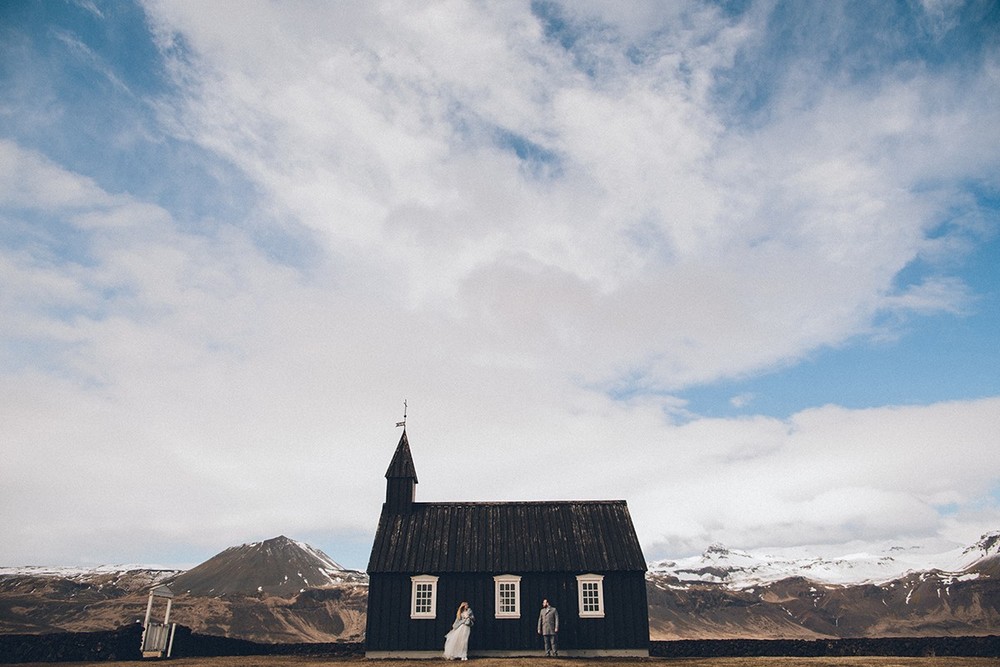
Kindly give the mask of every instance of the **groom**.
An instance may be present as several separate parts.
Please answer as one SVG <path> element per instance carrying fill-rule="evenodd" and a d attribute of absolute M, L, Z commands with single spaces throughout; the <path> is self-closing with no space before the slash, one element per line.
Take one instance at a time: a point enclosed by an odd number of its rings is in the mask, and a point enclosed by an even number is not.
<path fill-rule="evenodd" d="M 550 605 L 547 599 L 542 600 L 542 607 L 539 614 L 538 625 L 538 634 L 542 635 L 546 656 L 554 655 L 558 657 L 557 644 L 557 635 L 559 628 L 559 617 L 556 608 Z"/>

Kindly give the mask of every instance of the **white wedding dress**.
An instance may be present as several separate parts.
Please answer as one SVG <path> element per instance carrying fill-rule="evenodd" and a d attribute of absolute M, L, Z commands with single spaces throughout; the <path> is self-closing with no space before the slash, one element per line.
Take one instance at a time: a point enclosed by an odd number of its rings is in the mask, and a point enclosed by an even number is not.
<path fill-rule="evenodd" d="M 464 660 L 467 659 L 468 642 L 471 632 L 471 624 L 474 622 L 472 613 L 470 609 L 466 609 L 456 621 L 453 625 L 452 630 L 447 633 L 444 648 L 444 658 L 449 660 L 456 659 Z"/>

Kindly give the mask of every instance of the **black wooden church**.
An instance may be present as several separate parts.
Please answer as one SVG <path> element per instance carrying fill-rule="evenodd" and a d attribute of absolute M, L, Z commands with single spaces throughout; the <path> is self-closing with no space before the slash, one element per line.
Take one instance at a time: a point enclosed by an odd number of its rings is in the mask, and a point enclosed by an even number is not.
<path fill-rule="evenodd" d="M 415 503 L 416 473 L 405 429 L 386 473 L 387 491 L 368 567 L 369 587 L 366 639 L 367 658 L 441 657 L 445 637 L 461 601 L 470 602 L 476 617 L 469 644 L 469 656 L 539 655 L 543 646 L 535 628 L 542 599 L 547 599 L 560 611 L 559 652 L 568 656 L 648 656 L 649 634 L 644 559 L 625 501 Z"/>

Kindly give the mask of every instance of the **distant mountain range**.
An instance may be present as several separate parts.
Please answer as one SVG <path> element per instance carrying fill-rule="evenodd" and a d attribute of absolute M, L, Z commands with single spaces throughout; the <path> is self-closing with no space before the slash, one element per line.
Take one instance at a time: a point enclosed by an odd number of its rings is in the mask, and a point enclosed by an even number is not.
<path fill-rule="evenodd" d="M 0 568 L 0 633 L 32 633 L 106 630 L 143 620 L 150 588 L 164 583 L 175 593 L 170 619 L 201 634 L 218 635 L 270 643 L 357 641 L 363 638 L 367 600 L 367 575 L 343 568 L 320 550 L 281 535 L 273 539 L 229 548 L 188 571 L 107 566 L 90 570 L 75 568 Z"/>
<path fill-rule="evenodd" d="M 968 548 L 926 557 L 907 549 L 893 548 L 884 554 L 857 554 L 831 559 L 762 556 L 714 545 L 699 557 L 651 563 L 647 578 L 652 636 L 659 639 L 892 637 L 909 636 L 987 635 L 1000 633 L 1000 532 L 993 532 Z"/>
<path fill-rule="evenodd" d="M 1000 531 L 986 534 L 974 545 L 936 554 L 928 554 L 915 547 L 891 546 L 881 553 L 857 553 L 834 558 L 775 556 L 730 549 L 718 544 L 711 545 L 702 555 L 678 560 L 663 560 L 649 563 L 649 571 L 654 574 L 672 576 L 683 582 L 716 583 L 725 584 L 728 588 L 740 589 L 772 583 L 784 579 L 799 577 L 820 583 L 845 585 L 886 582 L 916 571 L 941 571 L 959 573 L 969 570 L 981 570 L 1000 556 Z"/>
<path fill-rule="evenodd" d="M 651 563 L 647 578 L 652 639 L 892 637 L 1000 634 L 1000 532 L 993 532 L 968 548 L 928 557 L 915 550 L 894 547 L 881 554 L 855 554 L 833 559 L 759 555 L 714 545 L 697 557 Z M 188 571 L 124 566 L 105 566 L 93 569 L 28 567 L 0 568 L 0 634 L 106 630 L 142 620 L 150 587 L 165 583 L 175 592 L 171 619 L 198 632 L 267 642 L 356 641 L 363 639 L 367 598 L 367 575 L 344 568 L 320 550 L 282 535 L 273 539 L 229 548 Z"/>

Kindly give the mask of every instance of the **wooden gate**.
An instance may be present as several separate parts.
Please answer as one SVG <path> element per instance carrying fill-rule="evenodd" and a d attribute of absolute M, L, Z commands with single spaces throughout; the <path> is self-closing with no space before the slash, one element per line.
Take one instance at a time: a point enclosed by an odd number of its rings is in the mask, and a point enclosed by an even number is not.
<path fill-rule="evenodd" d="M 169 623 L 169 619 L 173 595 L 172 591 L 165 585 L 160 585 L 150 591 L 143 628 L 143 633 L 141 641 L 141 654 L 143 658 L 157 658 L 170 657 L 171 653 L 176 624 Z M 154 600 L 159 597 L 166 598 L 166 609 L 163 622 L 159 623 L 150 621 Z"/>

